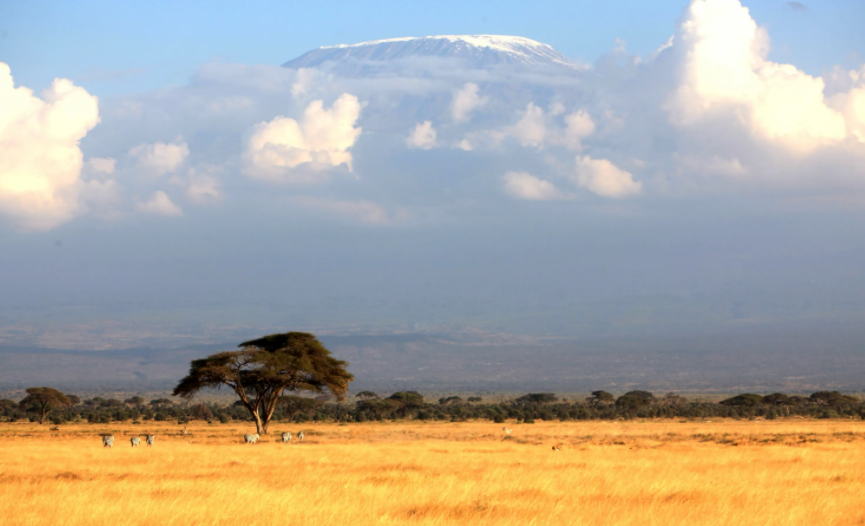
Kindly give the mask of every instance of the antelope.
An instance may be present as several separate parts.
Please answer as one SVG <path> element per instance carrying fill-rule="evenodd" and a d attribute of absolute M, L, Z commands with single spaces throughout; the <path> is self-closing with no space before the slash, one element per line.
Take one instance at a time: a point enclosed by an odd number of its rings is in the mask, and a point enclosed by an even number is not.
<path fill-rule="evenodd" d="M 505 434 L 507 435 L 511 435 L 512 429 L 511 429 L 507 427 L 503 427 L 502 429 Z"/>
<path fill-rule="evenodd" d="M 552 446 L 552 451 L 555 452 L 559 452 L 564 445 L 563 443 L 559 443 Z"/>

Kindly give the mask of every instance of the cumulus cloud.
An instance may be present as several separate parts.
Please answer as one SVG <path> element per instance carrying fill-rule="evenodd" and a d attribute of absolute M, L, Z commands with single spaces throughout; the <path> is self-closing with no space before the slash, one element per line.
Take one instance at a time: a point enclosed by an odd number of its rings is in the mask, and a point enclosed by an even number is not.
<path fill-rule="evenodd" d="M 427 149 L 433 148 L 437 145 L 436 141 L 437 133 L 433 127 L 431 121 L 425 121 L 422 123 L 418 123 L 412 131 L 406 140 L 406 144 L 410 147 L 414 148 Z"/>
<path fill-rule="evenodd" d="M 0 168 L 0 215 L 6 216 L 22 228 L 37 230 L 50 229 L 74 217 L 80 210 L 78 199 L 83 158 L 78 142 L 99 122 L 98 99 L 66 79 L 55 79 L 51 86 L 42 93 L 42 98 L 34 96 L 32 90 L 25 87 L 15 88 L 9 65 L 0 62 Z"/>
<path fill-rule="evenodd" d="M 189 149 L 187 143 L 179 141 L 167 144 L 159 142 L 151 144 L 141 144 L 129 150 L 129 156 L 137 159 L 138 166 L 155 175 L 162 175 L 175 172 L 181 167 L 184 161 L 189 156 Z"/>
<path fill-rule="evenodd" d="M 671 119 L 678 125 L 691 126 L 713 118 L 735 116 L 758 137 L 782 144 L 795 153 L 808 153 L 819 147 L 845 139 L 847 132 L 844 115 L 827 105 L 823 95 L 824 83 L 822 79 L 808 75 L 791 65 L 774 63 L 766 59 L 769 48 L 768 32 L 758 26 L 738 0 L 694 0 L 690 5 L 680 26 L 675 45 L 682 45 L 681 83 L 668 104 Z"/>
<path fill-rule="evenodd" d="M 322 100 L 313 101 L 308 105 L 300 122 L 283 116 L 278 116 L 267 122 L 262 122 L 254 126 L 243 156 L 244 165 L 243 173 L 252 178 L 273 182 L 303 185 L 320 183 L 328 178 L 328 169 L 344 164 L 352 171 L 352 157 L 350 150 L 363 130 L 355 125 L 361 110 L 361 105 L 355 96 L 344 92 L 333 104 L 330 109 L 325 109 Z"/>
<path fill-rule="evenodd" d="M 578 151 L 582 150 L 582 140 L 594 133 L 595 129 L 595 124 L 590 115 L 585 111 L 578 111 L 565 117 L 566 126 L 561 141 L 569 150 Z"/>
<path fill-rule="evenodd" d="M 537 106 L 533 103 L 529 103 L 523 113 L 519 121 L 512 126 L 505 128 L 504 133 L 517 139 L 521 145 L 542 148 L 547 135 L 547 130 L 546 121 L 543 108 Z"/>
<path fill-rule="evenodd" d="M 513 137 L 523 146 L 541 149 L 548 145 L 557 145 L 564 146 L 573 151 L 581 151 L 583 147 L 582 142 L 585 138 L 593 134 L 596 128 L 594 121 L 586 110 L 579 110 L 560 118 L 566 111 L 565 106 L 560 101 L 552 104 L 547 112 L 540 106 L 529 103 L 516 123 L 492 134 L 495 141 L 499 142 L 506 137 Z"/>
<path fill-rule="evenodd" d="M 455 93 L 451 109 L 451 113 L 454 120 L 460 122 L 466 121 L 470 119 L 472 113 L 478 108 L 486 104 L 490 98 L 478 94 L 479 88 L 477 84 L 469 82 L 465 84 L 460 90 Z"/>
<path fill-rule="evenodd" d="M 525 172 L 509 172 L 503 176 L 505 191 L 510 195 L 518 199 L 531 200 L 556 200 L 564 198 L 563 194 L 550 182 L 543 180 Z"/>
<path fill-rule="evenodd" d="M 593 159 L 588 156 L 577 156 L 576 161 L 576 184 L 600 196 L 612 198 L 622 198 L 629 197 L 639 194 L 642 190 L 642 183 L 633 180 L 632 174 L 617 167 L 607 159 Z"/>
<path fill-rule="evenodd" d="M 183 212 L 181 208 L 174 203 L 164 191 L 157 191 L 152 194 L 151 198 L 147 201 L 136 205 L 136 210 L 141 213 L 168 216 L 182 216 Z"/>
<path fill-rule="evenodd" d="M 206 170 L 198 170 L 191 168 L 187 171 L 186 192 L 189 199 L 197 203 L 203 203 L 217 201 L 222 198 L 221 191 L 221 186 L 219 180 L 213 175 Z"/>

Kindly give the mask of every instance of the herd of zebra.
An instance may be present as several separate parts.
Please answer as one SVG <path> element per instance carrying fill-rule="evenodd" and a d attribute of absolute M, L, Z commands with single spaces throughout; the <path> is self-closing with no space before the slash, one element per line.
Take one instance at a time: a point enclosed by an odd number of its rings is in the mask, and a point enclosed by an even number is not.
<path fill-rule="evenodd" d="M 102 438 L 103 447 L 112 448 L 114 441 L 114 435 L 103 435 Z M 155 441 L 155 435 L 145 435 L 145 442 L 147 446 L 153 446 Z M 132 447 L 136 447 L 140 445 L 141 441 L 140 437 L 136 436 L 130 438 L 130 442 Z"/>
<path fill-rule="evenodd" d="M 103 448 L 112 448 L 114 443 L 114 435 L 103 435 L 102 438 Z M 243 438 L 245 443 L 256 443 L 260 438 L 259 434 L 245 434 Z M 292 440 L 293 436 L 290 432 L 284 432 L 280 435 L 283 443 L 288 443 Z M 142 441 L 137 435 L 130 438 L 131 447 L 138 447 Z M 153 446 L 155 441 L 155 435 L 145 435 L 145 442 L 147 446 Z M 304 438 L 304 434 L 302 430 L 296 436 L 298 440 L 302 441 Z"/>
<path fill-rule="evenodd" d="M 244 442 L 248 443 L 256 444 L 260 437 L 259 434 L 244 434 Z M 280 436 L 283 443 L 288 443 L 292 440 L 293 436 L 290 432 L 283 432 Z M 304 439 L 304 435 L 303 430 L 296 435 L 297 439 L 301 441 Z"/>

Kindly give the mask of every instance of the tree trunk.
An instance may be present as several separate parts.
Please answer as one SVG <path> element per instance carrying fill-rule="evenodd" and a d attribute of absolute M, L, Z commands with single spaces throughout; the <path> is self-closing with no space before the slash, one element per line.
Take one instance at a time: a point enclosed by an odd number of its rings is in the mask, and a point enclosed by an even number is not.
<path fill-rule="evenodd" d="M 266 424 L 262 422 L 261 417 L 256 410 L 253 414 L 256 424 L 256 432 L 261 436 L 266 435 Z"/>

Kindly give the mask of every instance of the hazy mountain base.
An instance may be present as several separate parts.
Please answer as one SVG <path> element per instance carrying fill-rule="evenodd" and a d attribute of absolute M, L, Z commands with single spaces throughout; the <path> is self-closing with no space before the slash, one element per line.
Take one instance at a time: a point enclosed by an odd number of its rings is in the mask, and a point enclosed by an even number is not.
<path fill-rule="evenodd" d="M 412 389 L 427 392 L 495 393 L 540 391 L 553 392 L 586 392 L 600 388 L 617 393 L 639 388 L 655 392 L 718 393 L 745 392 L 811 392 L 823 389 L 861 392 L 865 373 L 865 355 L 862 351 L 863 328 L 752 333 L 718 336 L 582 339 L 511 338 L 480 334 L 426 334 L 322 336 L 322 341 L 340 358 L 350 362 L 350 370 L 356 377 L 351 391 L 371 390 L 385 392 Z M 68 391 L 158 391 L 171 389 L 188 370 L 190 360 L 236 346 L 236 342 L 223 345 L 192 346 L 176 349 L 134 349 L 114 351 L 74 351 L 0 346 L 0 391 L 11 391 L 37 385 L 48 385 Z"/>

